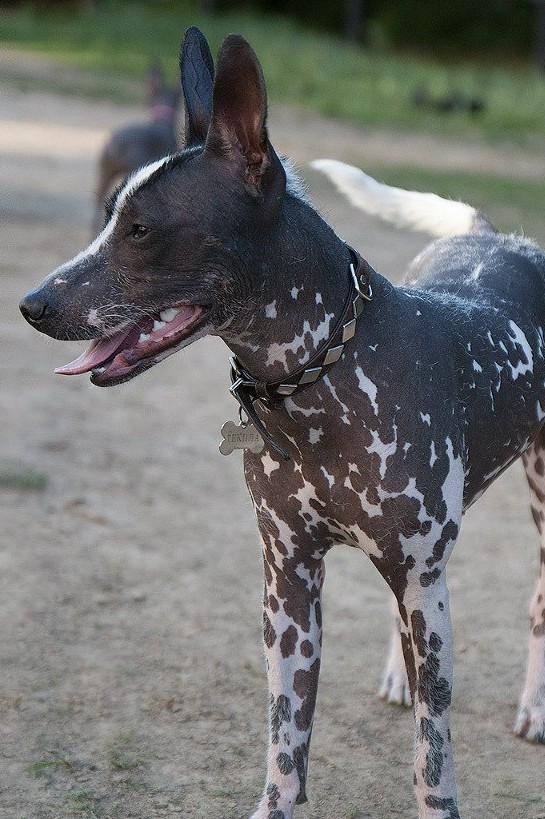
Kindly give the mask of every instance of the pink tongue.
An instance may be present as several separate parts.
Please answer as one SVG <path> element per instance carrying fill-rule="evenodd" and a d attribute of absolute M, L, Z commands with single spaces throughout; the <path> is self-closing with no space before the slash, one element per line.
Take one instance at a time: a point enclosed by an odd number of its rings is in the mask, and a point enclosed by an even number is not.
<path fill-rule="evenodd" d="M 72 375 L 76 375 L 84 373 L 94 369 L 104 363 L 120 346 L 131 331 L 126 329 L 108 338 L 93 341 L 87 350 L 70 363 L 54 370 L 55 374 Z"/>

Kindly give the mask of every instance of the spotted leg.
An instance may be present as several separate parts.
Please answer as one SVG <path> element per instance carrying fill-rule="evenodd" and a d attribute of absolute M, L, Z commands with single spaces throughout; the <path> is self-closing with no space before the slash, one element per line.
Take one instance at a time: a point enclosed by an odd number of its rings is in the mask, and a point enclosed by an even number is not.
<path fill-rule="evenodd" d="M 321 648 L 321 616 L 320 595 L 324 577 L 323 554 L 280 542 L 271 532 L 271 526 L 260 526 L 264 550 L 265 585 L 264 602 L 264 640 L 270 699 L 270 732 L 267 763 L 267 776 L 264 794 L 252 819 L 290 819 L 295 805 L 306 801 L 305 788 L 309 747 L 318 682 Z"/>
<path fill-rule="evenodd" d="M 421 574 L 410 582 L 400 601 L 401 637 L 414 708 L 415 725 L 414 787 L 419 809 L 419 819 L 459 819 L 449 721 L 453 674 L 452 633 L 447 586 L 444 571 L 427 587 L 420 584 Z"/>
<path fill-rule="evenodd" d="M 514 730 L 517 735 L 529 741 L 545 744 L 545 432 L 542 431 L 532 446 L 526 453 L 523 458 L 531 495 L 531 506 L 534 520 L 539 531 L 541 540 L 540 565 L 540 573 L 535 592 L 530 604 L 531 629 L 529 639 L 526 677 Z"/>
<path fill-rule="evenodd" d="M 401 641 L 401 621 L 397 601 L 392 595 L 392 608 L 393 620 L 389 651 L 381 684 L 377 695 L 391 704 L 410 707 L 412 703 L 409 685 Z"/>

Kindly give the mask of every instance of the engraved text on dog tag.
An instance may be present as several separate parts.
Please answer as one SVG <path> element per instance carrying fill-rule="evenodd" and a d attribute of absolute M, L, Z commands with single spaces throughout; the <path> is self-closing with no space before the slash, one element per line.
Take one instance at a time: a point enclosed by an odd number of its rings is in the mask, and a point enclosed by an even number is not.
<path fill-rule="evenodd" d="M 263 439 L 252 423 L 247 422 L 245 423 L 236 424 L 232 421 L 226 421 L 222 427 L 221 432 L 223 439 L 219 447 L 220 454 L 229 455 L 236 449 L 247 449 L 256 454 L 260 453 L 264 445 Z"/>

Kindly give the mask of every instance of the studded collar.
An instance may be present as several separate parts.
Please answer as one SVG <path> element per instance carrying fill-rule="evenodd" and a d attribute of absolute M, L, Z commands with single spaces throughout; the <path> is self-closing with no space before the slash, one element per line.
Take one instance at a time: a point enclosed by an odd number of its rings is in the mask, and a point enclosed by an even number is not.
<path fill-rule="evenodd" d="M 254 403 L 259 400 L 266 408 L 278 410 L 282 408 L 284 399 L 304 389 L 323 377 L 342 356 L 346 344 L 355 334 L 357 320 L 363 311 L 365 303 L 371 301 L 373 295 L 370 280 L 372 268 L 354 249 L 347 245 L 350 256 L 349 269 L 349 291 L 341 314 L 329 339 L 316 352 L 306 364 L 280 381 L 270 382 L 263 382 L 251 375 L 234 355 L 230 358 L 231 368 L 231 384 L 230 391 L 261 435 L 283 459 L 288 460 L 290 456 L 268 431 L 254 409 Z"/>

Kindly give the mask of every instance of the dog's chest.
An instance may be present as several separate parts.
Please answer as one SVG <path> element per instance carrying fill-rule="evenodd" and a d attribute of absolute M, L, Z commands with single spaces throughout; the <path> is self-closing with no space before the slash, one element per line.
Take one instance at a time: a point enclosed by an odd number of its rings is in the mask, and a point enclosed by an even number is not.
<path fill-rule="evenodd" d="M 269 516 L 279 530 L 283 527 L 300 542 L 347 543 L 380 555 L 404 542 L 421 540 L 429 535 L 439 542 L 453 526 L 464 498 L 467 506 L 527 445 L 541 424 L 545 409 L 543 343 L 541 331 L 527 322 L 483 315 L 480 320 L 458 317 L 454 334 L 451 321 L 426 324 L 425 305 L 415 301 L 396 337 L 378 323 L 317 386 L 286 401 L 284 409 L 264 415 L 268 427 L 291 450 L 292 460 L 285 463 L 271 451 L 260 457 L 246 456 L 246 477 L 258 514 Z"/>
<path fill-rule="evenodd" d="M 313 543 L 329 546 L 339 542 L 358 547 L 378 556 L 388 549 L 399 549 L 399 537 L 410 539 L 437 529 L 438 538 L 451 519 L 449 475 L 460 473 L 461 458 L 458 444 L 451 430 L 443 425 L 433 425 L 429 411 L 406 413 L 397 401 L 386 373 L 375 381 L 357 363 L 357 356 L 351 355 L 352 366 L 336 373 L 335 380 L 327 376 L 310 392 L 287 402 L 284 410 L 266 416 L 268 428 L 282 430 L 283 441 L 291 444 L 292 460 L 284 462 L 271 451 L 261 456 L 246 455 L 246 479 L 259 517 L 268 521 L 284 542 L 291 540 L 312 547 Z"/>

